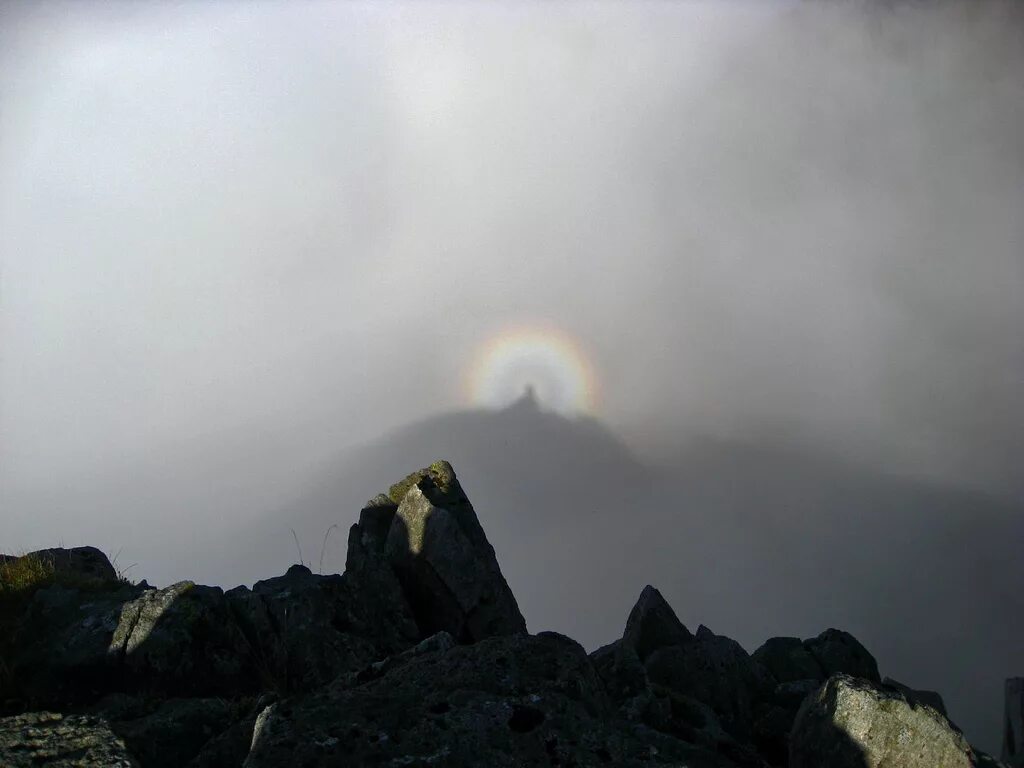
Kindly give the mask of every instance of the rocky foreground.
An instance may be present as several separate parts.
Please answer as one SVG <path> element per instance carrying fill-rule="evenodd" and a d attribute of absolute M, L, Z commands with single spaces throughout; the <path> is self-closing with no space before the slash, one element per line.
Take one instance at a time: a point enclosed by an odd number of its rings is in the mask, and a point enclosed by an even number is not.
<path fill-rule="evenodd" d="M 609 766 L 935 768 L 1002 765 L 972 748 L 947 717 L 940 695 L 881 678 L 873 656 L 850 634 L 831 628 L 812 639 L 772 638 L 750 655 L 739 644 L 702 626 L 691 634 L 657 590 L 647 585 L 627 618 L 623 637 L 588 655 L 576 641 L 551 631 L 530 635 L 481 525 L 448 462 L 438 462 L 409 476 L 367 504 L 350 530 L 345 574 L 316 575 L 300 564 L 279 577 L 226 591 L 185 581 L 162 589 L 121 581 L 103 554 L 90 547 L 0 558 L 0 576 L 43 563 L 39 579 L 0 592 L 0 766 L 139 766 L 143 768 L 315 766 Z"/>

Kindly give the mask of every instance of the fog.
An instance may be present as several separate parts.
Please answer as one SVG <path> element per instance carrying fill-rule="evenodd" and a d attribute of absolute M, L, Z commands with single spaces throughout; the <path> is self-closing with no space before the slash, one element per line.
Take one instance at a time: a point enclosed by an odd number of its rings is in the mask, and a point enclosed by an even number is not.
<path fill-rule="evenodd" d="M 1021 627 L 1021 599 L 1006 586 L 1022 566 L 1004 547 L 1021 528 L 1024 495 L 1024 14 L 1016 3 L 520 3 L 293 3 L 5 3 L 0 21 L 0 552 L 93 543 L 157 585 L 185 577 L 229 585 L 279 573 L 294 555 L 287 519 L 314 551 L 333 504 L 344 530 L 368 496 L 443 452 L 456 464 L 533 631 L 552 625 L 591 646 L 614 637 L 645 580 L 660 580 L 683 620 L 736 636 L 750 651 L 769 634 L 816 634 L 828 622 L 853 632 L 877 655 L 884 674 L 911 664 L 913 649 L 885 639 L 906 633 L 910 600 L 871 607 L 872 597 L 910 578 L 921 614 L 956 624 L 958 609 L 977 605 L 975 637 L 951 636 L 922 656 L 936 669 L 964 650 L 956 674 L 966 682 L 988 646 L 991 700 L 947 690 L 957 681 L 920 663 L 908 683 L 940 688 L 972 740 L 997 751 L 1000 685 Z M 406 426 L 483 405 L 465 387 L 467 372 L 488 341 L 524 324 L 555 328 L 574 340 L 597 379 L 592 416 L 637 457 L 633 485 L 591 481 L 602 462 L 579 442 L 537 439 L 525 453 L 495 453 L 492 465 L 449 438 L 399 451 Z M 548 564 L 584 513 L 563 501 L 614 499 L 583 545 L 560 549 L 566 602 L 590 600 L 586 619 L 556 625 L 561 606 L 538 579 L 531 558 Z M 509 516 L 557 497 L 563 515 L 550 537 L 528 537 Z M 817 549 L 850 566 L 849 590 L 825 595 L 811 559 L 778 570 Z M 563 489 L 523 490 L 571 444 L 582 458 Z M 867 531 L 884 531 L 880 510 L 903 517 L 887 540 L 890 569 L 850 521 L 874 506 Z M 654 555 L 673 520 L 707 545 L 686 551 L 700 563 Z M 719 566 L 751 513 L 767 526 L 743 544 L 740 572 Z M 798 609 L 749 591 L 752 577 L 781 590 L 809 584 Z M 508 437 L 488 420 L 450 433 L 497 444 Z M 928 582 L 948 556 L 956 567 Z M 707 573 L 698 591 L 683 574 Z"/>

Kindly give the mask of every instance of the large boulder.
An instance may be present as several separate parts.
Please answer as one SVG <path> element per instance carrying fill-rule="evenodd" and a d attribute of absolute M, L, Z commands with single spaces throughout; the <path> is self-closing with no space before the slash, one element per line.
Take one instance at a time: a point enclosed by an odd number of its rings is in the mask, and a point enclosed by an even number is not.
<path fill-rule="evenodd" d="M 735 765 L 726 759 L 653 730 L 615 718 L 585 651 L 574 641 L 551 632 L 533 636 L 517 634 L 488 638 L 466 646 L 438 640 L 433 650 L 415 652 L 361 683 L 340 679 L 313 694 L 276 703 L 258 717 L 246 768 L 266 768 L 283 765 L 441 765 L 457 768 L 473 766 L 574 765 L 580 768 L 602 765 L 641 766 L 682 763 L 695 768 Z"/>
<path fill-rule="evenodd" d="M 48 712 L 33 712 L 0 719 L 0 764 L 6 768 L 83 768 L 87 766 L 102 766 L 106 768 L 138 768 L 139 764 L 128 751 L 123 741 L 112 730 L 105 720 L 93 716 L 70 715 Z"/>
<path fill-rule="evenodd" d="M 446 630 L 461 642 L 475 642 L 488 637 L 526 632 L 525 621 L 498 565 L 493 548 L 486 537 L 473 508 L 461 487 L 450 464 L 440 461 L 411 475 L 391 488 L 388 496 L 399 505 L 392 518 L 385 544 L 386 555 L 396 574 L 422 633 L 427 635 Z"/>
<path fill-rule="evenodd" d="M 679 620 L 671 607 L 656 588 L 646 585 L 628 617 L 622 638 L 591 653 L 590 658 L 611 700 L 627 718 L 651 723 L 652 719 L 659 721 L 664 719 L 663 714 L 650 711 L 655 699 L 643 662 L 656 650 L 670 645 L 685 644 L 693 640 L 693 636 Z"/>
<path fill-rule="evenodd" d="M 1006 679 L 1005 686 L 1004 737 L 1001 757 L 1002 761 L 1016 768 L 1024 765 L 1024 678 L 1017 677 Z"/>
<path fill-rule="evenodd" d="M 19 561 L 33 560 L 52 571 L 57 580 L 67 583 L 77 580 L 84 583 L 95 582 L 102 584 L 119 581 L 116 571 L 105 554 L 97 548 L 90 546 L 70 548 L 53 548 L 35 551 L 20 557 L 1 556 L 0 563 L 9 563 L 12 567 Z"/>
<path fill-rule="evenodd" d="M 840 673 L 832 677 L 802 704 L 795 721 L 789 743 L 789 768 L 886 768 L 893 765 L 903 768 L 971 768 L 975 756 L 963 735 L 938 711 L 926 705 L 910 703 L 901 691 L 860 678 Z"/>

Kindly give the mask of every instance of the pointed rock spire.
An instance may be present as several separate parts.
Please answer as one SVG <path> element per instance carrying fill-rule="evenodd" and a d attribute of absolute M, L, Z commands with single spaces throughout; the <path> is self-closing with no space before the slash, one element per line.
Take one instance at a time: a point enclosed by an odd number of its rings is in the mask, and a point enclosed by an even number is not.
<path fill-rule="evenodd" d="M 498 565 L 493 548 L 487 539 L 474 510 L 447 461 L 438 461 L 391 487 L 388 496 L 398 504 L 386 538 L 385 556 L 396 574 L 423 634 L 446 631 L 461 642 L 473 642 L 491 636 L 526 632 L 525 621 Z"/>
<path fill-rule="evenodd" d="M 693 640 L 693 636 L 680 621 L 671 607 L 656 588 L 647 584 L 629 615 L 623 637 L 623 643 L 631 645 L 642 661 L 657 649 L 672 645 L 685 645 Z"/>

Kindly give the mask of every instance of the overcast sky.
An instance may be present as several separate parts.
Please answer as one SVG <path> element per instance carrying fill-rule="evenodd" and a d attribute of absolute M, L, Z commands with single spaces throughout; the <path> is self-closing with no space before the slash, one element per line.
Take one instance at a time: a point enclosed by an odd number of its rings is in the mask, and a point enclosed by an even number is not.
<path fill-rule="evenodd" d="M 678 3 L 622 4 L 6 3 L 0 17 L 0 213 L 3 482 L 30 486 L 56 474 L 100 472 L 145 452 L 244 424 L 297 422 L 330 413 L 355 441 L 422 414 L 462 405 L 458 380 L 476 348 L 507 325 L 543 320 L 580 340 L 602 382 L 599 415 L 643 444 L 646 432 L 776 430 L 825 440 L 891 465 L 1019 492 L 1024 443 L 1024 258 L 1024 24 L 1011 3 L 911 4 Z"/>

